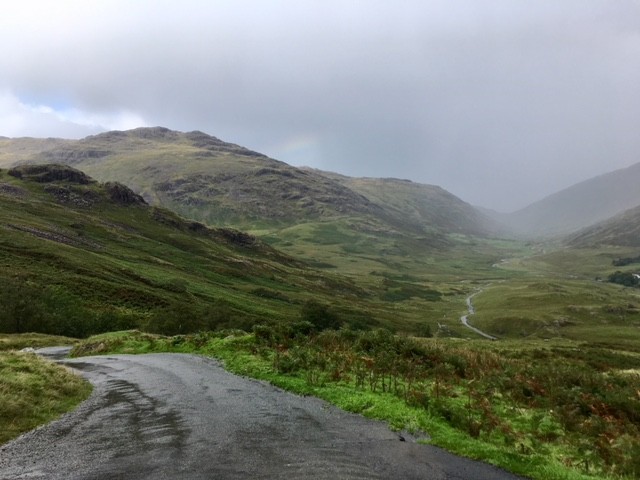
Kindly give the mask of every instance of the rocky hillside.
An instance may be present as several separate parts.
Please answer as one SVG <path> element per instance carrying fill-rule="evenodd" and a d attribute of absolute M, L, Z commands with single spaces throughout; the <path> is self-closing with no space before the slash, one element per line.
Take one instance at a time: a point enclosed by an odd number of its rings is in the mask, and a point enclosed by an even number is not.
<path fill-rule="evenodd" d="M 68 140 L 4 139 L 0 140 L 0 162 L 5 165 L 19 163 L 60 163 L 74 166 L 101 181 L 115 181 L 129 186 L 149 203 L 164 206 L 190 218 L 212 225 L 271 231 L 307 222 L 348 222 L 350 228 L 394 235 L 445 235 L 451 233 L 483 235 L 495 232 L 495 227 L 488 218 L 461 200 L 438 187 L 390 179 L 355 179 L 313 170 L 296 168 L 234 144 L 227 143 L 201 132 L 181 133 L 158 127 L 104 133 L 75 141 Z"/>

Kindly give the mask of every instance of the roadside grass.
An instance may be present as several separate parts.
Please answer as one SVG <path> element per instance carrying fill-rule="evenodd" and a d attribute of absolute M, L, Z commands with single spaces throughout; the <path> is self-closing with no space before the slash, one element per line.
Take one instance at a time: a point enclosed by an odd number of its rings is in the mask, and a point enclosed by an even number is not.
<path fill-rule="evenodd" d="M 79 342 L 79 340 L 74 338 L 36 333 L 26 333 L 24 334 L 0 334 L 0 351 L 15 350 L 20 350 L 29 347 L 36 349 L 50 346 L 73 345 Z"/>
<path fill-rule="evenodd" d="M 92 389 L 91 385 L 65 368 L 43 359 L 34 354 L 3 350 L 0 354 L 0 445 L 31 429 L 51 421 L 72 409 L 89 396 Z"/>
<path fill-rule="evenodd" d="M 177 352 L 202 354 L 220 358 L 231 372 L 264 380 L 295 393 L 320 397 L 346 410 L 388 422 L 392 429 L 427 433 L 429 438 L 423 441 L 462 455 L 488 462 L 529 478 L 542 480 L 631 479 L 640 475 L 640 373 L 640 356 L 629 352 L 618 352 L 569 340 L 474 342 L 451 339 L 415 339 L 395 336 L 382 330 L 369 332 L 327 331 L 310 335 L 302 334 L 303 324 L 294 327 L 256 327 L 254 334 L 234 331 L 165 337 L 137 332 L 118 332 L 93 337 L 74 347 L 74 355 L 117 353 Z"/>

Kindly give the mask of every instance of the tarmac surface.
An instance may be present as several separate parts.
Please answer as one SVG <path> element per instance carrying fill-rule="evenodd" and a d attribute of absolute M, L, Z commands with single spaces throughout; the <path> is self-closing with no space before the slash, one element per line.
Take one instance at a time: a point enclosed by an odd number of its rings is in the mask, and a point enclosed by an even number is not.
<path fill-rule="evenodd" d="M 30 432 L 0 447 L 0 479 L 58 480 L 103 479 L 331 479 L 513 480 L 520 478 L 489 465 L 458 457 L 435 447 L 416 443 L 416 439 L 407 433 L 392 432 L 382 423 L 344 412 L 318 399 L 293 395 L 262 382 L 227 373 L 217 361 L 199 356 L 176 354 L 150 354 L 137 356 L 117 355 L 61 360 L 93 383 L 93 394 L 75 410 L 54 422 Z M 40 352 L 55 359 L 63 356 L 67 350 L 44 349 Z"/>

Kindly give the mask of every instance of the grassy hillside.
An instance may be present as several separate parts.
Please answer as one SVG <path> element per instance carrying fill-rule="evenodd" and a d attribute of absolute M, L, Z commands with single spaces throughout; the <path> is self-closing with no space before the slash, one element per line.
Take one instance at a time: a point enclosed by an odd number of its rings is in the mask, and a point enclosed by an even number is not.
<path fill-rule="evenodd" d="M 207 222 L 250 226 L 253 237 L 184 220 L 167 211 L 146 205 L 130 191 L 126 208 L 109 198 L 108 187 L 92 183 L 68 185 L 57 182 L 41 183 L 4 174 L 0 187 L 0 198 L 6 205 L 2 218 L 5 258 L 11 259 L 2 276 L 31 295 L 32 278 L 48 286 L 41 303 L 48 303 L 51 289 L 60 288 L 98 315 L 98 324 L 112 314 L 126 326 L 146 323 L 171 307 L 174 316 L 213 317 L 211 325 L 249 325 L 266 319 L 290 321 L 299 318 L 302 304 L 313 298 L 330 305 L 353 325 L 385 325 L 394 331 L 464 337 L 475 336 L 458 322 L 466 311 L 465 298 L 489 283 L 492 287 L 476 298 L 480 306 L 492 289 L 515 287 L 495 296 L 495 306 L 483 305 L 476 319 L 499 336 L 521 337 L 532 329 L 516 327 L 513 319 L 523 315 L 533 325 L 553 323 L 580 299 L 562 295 L 542 297 L 540 310 L 523 300 L 526 315 L 518 310 L 517 282 L 539 284 L 543 292 L 548 283 L 569 281 L 569 272 L 598 257 L 596 252 L 576 257 L 564 250 L 554 258 L 558 263 L 552 270 L 539 261 L 522 262 L 516 259 L 533 255 L 537 246 L 483 237 L 483 220 L 476 210 L 438 187 L 391 179 L 355 179 L 328 173 L 295 168 L 199 132 L 181 133 L 161 128 L 144 129 L 108 133 L 47 147 L 32 146 L 31 160 L 59 159 L 135 187 L 147 201 L 160 201 L 190 217 L 206 217 Z M 584 285 L 567 289 L 588 292 L 595 277 L 606 278 L 605 269 L 592 268 Z M 614 304 L 626 301 L 613 290 L 604 291 L 602 302 Z M 504 308 L 504 299 L 512 298 L 513 309 Z M 593 325 L 600 320 L 592 314 Z"/>
<path fill-rule="evenodd" d="M 197 328 L 202 321 L 212 327 L 249 325 L 257 321 L 296 319 L 303 303 L 310 298 L 329 299 L 336 305 L 351 303 L 350 299 L 372 295 L 343 277 L 318 273 L 247 234 L 227 229 L 210 229 L 201 224 L 183 219 L 168 211 L 147 205 L 141 197 L 118 183 L 99 184 L 79 171 L 63 166 L 27 166 L 0 172 L 0 274 L 3 330 L 28 331 L 37 323 L 50 333 L 81 335 L 99 330 L 166 323 L 165 327 L 186 330 Z M 189 325 L 170 325 L 172 316 L 189 319 Z"/>
<path fill-rule="evenodd" d="M 26 160 L 36 163 L 60 163 L 74 166 L 103 181 L 121 181 L 139 193 L 150 203 L 161 204 L 190 217 L 215 225 L 252 226 L 258 224 L 275 225 L 297 221 L 301 218 L 328 218 L 351 213 L 375 213 L 377 208 L 361 196 L 323 176 L 300 170 L 239 146 L 227 143 L 200 132 L 181 133 L 158 127 L 137 129 L 124 132 L 110 132 L 60 144 L 44 144 L 33 147 L 31 156 L 25 154 L 15 158 L 19 161 Z M 6 158 L 16 150 L 15 145 L 5 141 Z"/>
<path fill-rule="evenodd" d="M 226 228 L 214 228 L 148 204 L 144 197 L 117 182 L 99 183 L 81 171 L 64 165 L 25 165 L 0 172 L 0 332 L 37 331 L 82 337 L 97 332 L 134 328 L 173 335 L 170 339 L 147 334 L 106 335 L 88 342 L 80 351 L 152 351 L 161 349 L 213 353 L 234 361 L 237 371 L 265 377 L 302 392 L 325 396 L 351 410 L 378 415 L 397 425 L 434 430 L 435 443 L 477 458 L 485 458 L 535 478 L 633 478 L 637 475 L 638 401 L 636 395 L 640 353 L 640 289 L 604 282 L 618 268 L 613 262 L 621 258 L 639 258 L 636 246 L 535 244 L 489 238 L 463 230 L 473 224 L 473 212 L 442 190 L 399 180 L 347 179 L 316 172 L 290 171 L 288 166 L 265 158 L 271 164 L 263 174 L 257 174 L 255 160 L 264 158 L 228 143 L 214 157 L 239 173 L 246 198 L 256 195 L 261 181 L 273 177 L 271 195 L 292 185 L 320 200 L 320 192 L 333 192 L 323 201 L 342 200 L 309 216 L 309 207 L 286 201 L 286 213 L 276 219 L 236 216 L 234 221 L 247 222 L 258 236 Z M 114 134 L 128 138 L 134 156 L 142 151 L 139 145 L 167 137 L 165 158 L 157 148 L 146 160 L 147 173 L 156 168 L 175 183 L 180 155 L 199 142 L 220 142 L 199 135 L 149 129 Z M 113 168 L 114 173 L 133 158 L 104 153 L 112 139 L 103 137 L 102 148 L 69 156 L 64 161 Z M 473 294 L 473 313 L 468 320 L 474 325 L 499 338 L 493 343 L 461 325 L 460 317 L 468 312 L 466 301 Z M 222 177 L 191 193 L 186 187 L 198 181 L 199 175 L 169 189 L 195 199 L 224 180 Z M 205 333 L 215 329 L 245 329 L 253 334 Z M 159 177 L 130 171 L 137 182 Z M 185 164 L 204 167 L 212 158 L 189 161 Z M 457 215 L 443 213 L 457 204 Z M 422 208 L 425 203 L 443 208 Z"/>
<path fill-rule="evenodd" d="M 325 242 L 328 247 L 314 264 L 302 263 L 250 235 L 234 230 L 208 227 L 180 217 L 170 211 L 147 205 L 143 199 L 124 186 L 113 182 L 101 184 L 69 166 L 22 166 L 0 173 L 0 305 L 0 326 L 7 332 L 39 331 L 76 336 L 122 328 L 139 328 L 170 333 L 220 327 L 249 328 L 256 323 L 297 321 L 306 302 L 313 300 L 329 306 L 344 324 L 364 329 L 379 326 L 414 334 L 436 329 L 436 320 L 448 315 L 453 325 L 447 334 L 460 330 L 453 313 L 462 308 L 469 286 L 460 283 L 460 273 L 468 280 L 494 272 L 490 264 L 513 246 L 479 242 L 448 250 L 446 256 L 412 259 L 407 252 L 392 252 L 381 258 L 364 256 L 354 263 L 344 243 L 334 244 L 335 236 L 350 234 L 324 225 L 299 225 L 295 235 L 305 235 L 304 228 L 312 228 L 309 234 Z M 392 239 L 381 244 L 372 233 L 367 241 L 395 249 Z M 334 247 L 343 253 L 331 257 Z M 300 241 L 301 249 L 311 246 Z M 315 256 L 311 248 L 305 256 Z M 357 242 L 349 242 L 355 250 Z"/>
<path fill-rule="evenodd" d="M 300 262 L 252 236 L 228 229 L 211 229 L 145 203 L 143 199 L 117 183 L 99 184 L 79 171 L 64 167 L 23 167 L 0 172 L 0 274 L 3 330 L 10 331 L 40 330 L 50 333 L 81 336 L 97 331 L 137 327 L 174 333 L 205 328 L 234 327 L 248 328 L 255 323 L 299 320 L 304 304 L 312 299 L 329 306 L 344 322 L 360 328 L 383 326 L 399 332 L 445 336 L 474 337 L 458 320 L 466 312 L 465 297 L 488 284 L 505 289 L 526 281 L 546 288 L 547 282 L 570 282 L 577 265 L 587 269 L 579 295 L 606 287 L 599 300 L 604 318 L 616 317 L 603 311 L 605 305 L 617 306 L 632 303 L 627 293 L 618 294 L 615 286 L 594 284 L 593 278 L 609 274 L 611 257 L 602 261 L 602 268 L 587 264 L 588 254 L 572 258 L 563 250 L 550 261 L 515 260 L 534 251 L 530 247 L 517 243 L 460 236 L 449 246 L 432 249 L 416 236 L 412 245 L 372 233 L 356 235 L 341 223 L 302 224 L 282 231 L 282 236 L 265 236 L 276 247 L 290 241 L 289 249 L 313 263 Z M 476 322 L 499 336 L 522 337 L 522 331 L 512 325 L 519 307 L 532 322 L 552 323 L 584 299 L 561 295 L 541 297 L 539 308 L 518 298 L 498 293 L 491 306 L 483 303 L 491 289 L 474 299 L 479 304 Z M 600 316 L 583 315 L 590 329 L 602 323 Z M 508 310 L 502 302 L 512 299 Z M 551 317 L 543 312 L 555 308 Z M 580 340 L 580 329 L 572 337 Z M 385 252 L 377 257 L 372 251 Z"/>

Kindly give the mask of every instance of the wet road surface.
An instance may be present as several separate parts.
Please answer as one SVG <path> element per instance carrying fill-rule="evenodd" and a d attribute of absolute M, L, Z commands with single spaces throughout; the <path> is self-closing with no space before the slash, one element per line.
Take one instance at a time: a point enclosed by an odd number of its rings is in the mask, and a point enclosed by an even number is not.
<path fill-rule="evenodd" d="M 457 457 L 435 447 L 418 444 L 410 435 L 390 431 L 384 424 L 341 411 L 317 399 L 289 394 L 262 382 L 229 374 L 214 360 L 197 356 L 173 354 L 90 357 L 63 361 L 91 381 L 95 387 L 91 397 L 72 413 L 0 447 L 0 479 L 96 479 L 315 479 L 348 479 L 511 480 L 520 478 L 488 465 Z M 59 356 L 65 352 L 49 350 Z"/>

